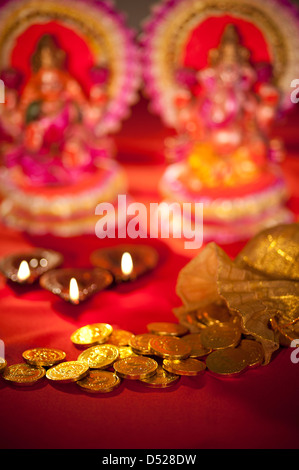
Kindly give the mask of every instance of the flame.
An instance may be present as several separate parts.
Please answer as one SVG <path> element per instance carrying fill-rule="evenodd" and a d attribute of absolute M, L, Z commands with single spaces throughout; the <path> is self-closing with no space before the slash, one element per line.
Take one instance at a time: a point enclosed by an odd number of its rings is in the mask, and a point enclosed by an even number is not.
<path fill-rule="evenodd" d="M 71 302 L 76 303 L 80 302 L 79 301 L 79 289 L 78 284 L 75 278 L 72 278 L 70 281 L 69 294 Z"/>
<path fill-rule="evenodd" d="M 133 267 L 133 261 L 131 256 L 130 253 L 126 252 L 125 252 L 122 257 L 121 264 L 122 273 L 126 276 L 129 276 L 131 273 L 132 275 Z"/>
<path fill-rule="evenodd" d="M 22 261 L 20 264 L 18 272 L 17 277 L 19 281 L 26 281 L 30 276 L 31 272 L 28 264 L 27 261 Z"/>

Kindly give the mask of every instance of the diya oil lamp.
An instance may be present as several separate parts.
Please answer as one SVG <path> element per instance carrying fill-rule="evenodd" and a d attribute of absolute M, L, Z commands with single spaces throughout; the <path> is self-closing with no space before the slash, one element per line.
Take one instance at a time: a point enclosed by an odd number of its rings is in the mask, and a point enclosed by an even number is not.
<path fill-rule="evenodd" d="M 113 274 L 116 283 L 132 281 L 149 271 L 155 268 L 158 262 L 158 254 L 154 248 L 144 245 L 118 245 L 118 246 L 97 250 L 91 256 L 91 262 L 93 266 L 100 267 L 109 271 Z"/>
<path fill-rule="evenodd" d="M 13 254 L 0 260 L 0 270 L 7 279 L 19 285 L 30 285 L 36 282 L 44 274 L 51 270 L 59 267 L 63 261 L 63 257 L 61 254 L 51 250 L 41 249 L 37 249 L 31 252 Z"/>
<path fill-rule="evenodd" d="M 60 297 L 62 299 L 74 305 L 78 305 L 82 302 L 88 299 L 97 293 L 109 287 L 113 282 L 113 275 L 108 271 L 100 268 L 90 269 L 73 269 L 57 269 L 43 275 L 40 279 L 40 283 L 41 287 Z"/>

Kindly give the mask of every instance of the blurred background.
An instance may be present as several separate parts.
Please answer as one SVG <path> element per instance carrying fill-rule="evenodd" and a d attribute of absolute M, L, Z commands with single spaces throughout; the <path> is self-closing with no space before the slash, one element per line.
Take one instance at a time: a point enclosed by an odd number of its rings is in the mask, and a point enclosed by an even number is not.
<path fill-rule="evenodd" d="M 141 23 L 147 18 L 150 12 L 152 6 L 158 3 L 161 3 L 161 0 L 114 0 L 114 3 L 120 11 L 126 13 L 127 17 L 127 21 L 130 26 L 136 30 L 140 30 Z M 292 3 L 299 5 L 299 0 L 292 0 Z"/>
<path fill-rule="evenodd" d="M 114 0 L 114 3 L 118 9 L 126 14 L 128 24 L 133 28 L 140 31 L 141 23 L 147 18 L 150 13 L 151 6 L 158 3 L 157 0 Z"/>

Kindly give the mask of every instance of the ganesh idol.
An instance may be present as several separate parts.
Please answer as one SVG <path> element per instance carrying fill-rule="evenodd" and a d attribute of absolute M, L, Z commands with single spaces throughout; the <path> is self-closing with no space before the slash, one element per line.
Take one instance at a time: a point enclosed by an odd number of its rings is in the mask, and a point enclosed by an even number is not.
<path fill-rule="evenodd" d="M 108 140 L 97 132 L 97 127 L 107 102 L 106 84 L 109 76 L 108 69 L 98 67 L 90 71 L 92 85 L 88 96 L 77 81 L 71 76 L 66 67 L 66 54 L 59 46 L 53 36 L 46 34 L 39 40 L 31 61 L 31 69 L 32 73 L 22 92 L 18 103 L 15 107 L 15 116 L 22 119 L 22 130 L 14 139 L 14 144 L 6 154 L 5 163 L 8 168 L 12 168 L 23 177 L 30 179 L 32 184 L 69 184 L 77 181 L 82 173 L 92 171 L 96 167 L 99 160 L 109 156 L 113 150 Z"/>
<path fill-rule="evenodd" d="M 198 72 L 196 78 L 199 90 L 198 94 L 194 96 L 186 87 L 182 87 L 175 98 L 177 114 L 178 129 L 187 161 L 186 172 L 185 176 L 191 186 L 193 182 L 197 189 L 201 187 L 232 187 L 247 183 L 254 179 L 262 172 L 269 161 L 270 155 L 269 131 L 276 115 L 279 104 L 280 96 L 278 91 L 272 83 L 270 65 L 265 65 L 256 70 L 250 63 L 250 52 L 241 45 L 237 29 L 232 25 L 228 25 L 223 35 L 219 48 L 210 51 L 208 67 Z M 181 83 L 186 83 L 186 76 L 180 75 Z"/>
<path fill-rule="evenodd" d="M 164 140 L 164 154 L 167 165 L 159 183 L 159 191 L 163 202 L 171 208 L 173 204 L 193 203 L 192 216 L 184 219 L 188 227 L 196 228 L 196 204 L 200 204 L 203 215 L 202 241 L 226 244 L 248 240 L 264 228 L 294 221 L 294 216 L 286 204 L 290 197 L 290 189 L 281 164 L 288 156 L 278 125 L 292 107 L 290 97 L 290 83 L 298 68 L 298 59 L 288 51 L 299 50 L 298 18 L 287 3 L 276 0 L 265 2 L 233 0 L 229 2 L 213 1 L 161 0 L 143 27 L 142 44 L 144 48 L 143 73 L 145 89 L 150 101 L 150 111 L 160 116 L 162 121 L 171 131 Z M 184 251 L 183 245 L 177 240 L 172 240 L 172 246 L 179 251 Z M 167 227 L 169 217 L 161 215 L 161 225 Z M 180 231 L 180 221 L 173 215 L 173 224 Z M 276 20 L 283 17 L 285 22 Z"/>

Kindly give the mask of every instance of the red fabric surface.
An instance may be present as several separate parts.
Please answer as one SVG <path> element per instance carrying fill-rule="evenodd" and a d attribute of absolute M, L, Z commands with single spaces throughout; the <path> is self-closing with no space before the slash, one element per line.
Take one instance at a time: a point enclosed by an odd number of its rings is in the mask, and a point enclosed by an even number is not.
<path fill-rule="evenodd" d="M 113 394 L 92 396 L 84 393 L 75 384 L 57 386 L 45 380 L 34 388 L 20 389 L 0 380 L 0 414 L 1 418 L 0 447 L 4 449 L 28 448 L 133 449 L 199 449 L 232 448 L 298 448 L 298 410 L 299 364 L 295 365 L 290 360 L 291 350 L 285 349 L 278 352 L 268 366 L 247 372 L 236 379 L 218 379 L 206 372 L 204 376 L 196 378 L 183 378 L 173 388 L 162 390 L 150 390 L 137 382 L 126 380 Z M 130 330 L 136 334 L 146 332 L 146 324 L 155 321 L 176 321 L 171 309 L 181 304 L 175 292 L 178 273 L 195 253 L 187 252 L 163 240 L 140 240 L 156 247 L 160 255 L 159 267 L 134 283 L 117 287 L 99 294 L 78 307 L 69 305 L 37 286 L 29 288 L 13 287 L 0 278 L 0 337 L 5 343 L 8 364 L 22 362 L 22 351 L 35 346 L 56 347 L 65 350 L 68 360 L 76 360 L 80 352 L 70 342 L 70 334 L 80 326 L 95 322 L 107 322 L 116 327 Z M 155 202 L 159 200 L 157 184 L 165 167 L 162 156 L 163 138 L 169 132 L 162 128 L 159 119 L 144 113 L 144 100 L 133 108 L 132 115 L 116 139 L 120 152 L 119 158 L 127 171 L 132 194 L 138 202 Z M 62 239 L 51 237 L 33 237 L 0 227 L 0 256 L 39 246 L 56 249 L 65 255 L 65 267 L 89 266 L 89 256 L 92 251 L 112 243 L 89 236 L 71 239 Z M 292 196 L 289 205 L 298 216 L 299 180 L 299 163 L 293 140 L 293 149 L 283 166 L 287 181 L 292 189 Z M 223 247 L 233 257 L 240 251 L 243 243 Z M 295 125 L 293 121 L 280 128 L 280 132 Z"/>

